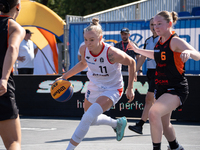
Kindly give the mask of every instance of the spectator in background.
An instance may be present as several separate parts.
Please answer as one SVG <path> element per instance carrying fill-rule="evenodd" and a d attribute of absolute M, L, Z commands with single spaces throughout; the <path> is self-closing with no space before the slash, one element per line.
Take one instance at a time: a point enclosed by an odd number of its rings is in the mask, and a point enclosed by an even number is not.
<path fill-rule="evenodd" d="M 154 102 L 155 102 L 154 94 L 155 86 L 155 77 L 156 63 L 154 59 L 147 58 L 147 70 L 148 68 L 147 75 L 149 87 L 147 94 L 145 98 L 145 106 L 142 115 L 141 120 L 133 126 L 129 126 L 129 129 L 139 134 L 143 134 L 143 131 L 142 133 L 144 123 L 147 121 L 149 110 Z M 154 50 L 154 46 L 155 46 L 159 39 L 159 37 L 156 33 L 154 29 L 153 20 L 153 18 L 151 18 L 150 21 L 150 29 L 153 35 L 145 40 L 144 49 Z M 140 59 L 137 62 L 137 66 L 136 71 L 142 66 L 146 59 L 146 57 L 142 55 Z"/>
<path fill-rule="evenodd" d="M 20 45 L 18 59 L 17 57 L 18 63 L 18 73 L 21 74 L 33 74 L 34 68 L 34 58 L 36 55 L 38 51 L 38 47 L 30 40 L 32 34 L 33 34 L 30 30 L 26 29 L 26 34 L 23 41 L 22 41 Z"/>
<path fill-rule="evenodd" d="M 122 50 L 130 56 L 135 60 L 139 60 L 140 56 L 140 55 L 131 50 L 128 49 L 128 46 L 129 42 L 131 42 L 135 44 L 136 46 L 138 45 L 134 42 L 130 41 L 129 37 L 130 37 L 130 33 L 128 28 L 122 28 L 120 33 L 121 35 L 121 37 L 122 41 L 121 41 L 117 43 L 116 43 L 114 47 L 115 47 Z M 122 72 L 128 72 L 128 66 L 124 65 L 122 65 Z M 142 66 L 141 66 L 138 72 L 138 75 L 143 75 L 142 72 Z"/>

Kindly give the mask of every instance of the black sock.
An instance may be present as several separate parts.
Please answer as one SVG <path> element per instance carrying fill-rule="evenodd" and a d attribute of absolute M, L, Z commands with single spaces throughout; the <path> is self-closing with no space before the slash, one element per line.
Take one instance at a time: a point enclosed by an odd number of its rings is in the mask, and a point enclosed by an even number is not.
<path fill-rule="evenodd" d="M 176 139 L 174 141 L 170 142 L 168 140 L 169 145 L 171 149 L 175 149 L 179 147 L 179 145 Z"/>
<path fill-rule="evenodd" d="M 161 143 L 153 143 L 153 150 L 161 150 Z"/>
<path fill-rule="evenodd" d="M 141 120 L 137 123 L 136 124 L 136 125 L 141 126 L 143 126 L 145 122 L 146 121 Z"/>

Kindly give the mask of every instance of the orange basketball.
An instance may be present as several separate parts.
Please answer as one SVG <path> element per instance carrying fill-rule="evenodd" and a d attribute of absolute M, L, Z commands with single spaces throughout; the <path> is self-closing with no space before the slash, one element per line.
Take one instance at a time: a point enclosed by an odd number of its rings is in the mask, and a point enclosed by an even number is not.
<path fill-rule="evenodd" d="M 71 83 L 65 79 L 61 79 L 57 80 L 52 84 L 50 94 L 51 92 L 51 96 L 54 97 L 52 98 L 59 102 L 65 102 L 69 100 L 70 100 L 73 94 L 73 87 Z"/>

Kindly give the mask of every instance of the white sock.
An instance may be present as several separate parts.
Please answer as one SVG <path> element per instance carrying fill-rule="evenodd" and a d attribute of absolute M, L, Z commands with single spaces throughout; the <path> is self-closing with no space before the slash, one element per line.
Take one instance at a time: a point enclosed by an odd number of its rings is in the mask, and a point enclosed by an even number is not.
<path fill-rule="evenodd" d="M 69 144 L 66 150 L 74 150 L 76 146 L 75 146 L 69 142 Z"/>
<path fill-rule="evenodd" d="M 98 116 L 103 113 L 103 109 L 101 107 L 98 103 L 95 103 L 91 105 L 87 111 L 86 111 L 81 120 L 72 137 L 72 138 L 76 143 L 80 143 L 88 131 L 90 126 L 94 120 Z"/>
<path fill-rule="evenodd" d="M 95 118 L 91 125 L 108 125 L 114 128 L 116 128 L 117 124 L 117 120 L 113 119 L 110 117 L 104 114 L 100 114 L 96 119 Z"/>

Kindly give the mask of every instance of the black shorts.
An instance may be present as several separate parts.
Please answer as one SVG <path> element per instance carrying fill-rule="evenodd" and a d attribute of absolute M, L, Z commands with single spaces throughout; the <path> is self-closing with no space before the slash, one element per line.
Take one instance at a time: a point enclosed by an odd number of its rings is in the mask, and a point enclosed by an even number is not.
<path fill-rule="evenodd" d="M 177 95 L 180 98 L 182 105 L 179 106 L 178 109 L 182 108 L 189 94 L 189 89 L 188 85 L 187 80 L 178 85 L 174 86 L 170 88 L 166 88 L 164 89 L 161 87 L 156 88 L 155 96 L 157 100 L 162 94 L 166 93 L 169 93 L 173 95 Z"/>
<path fill-rule="evenodd" d="M 147 76 L 149 87 L 148 92 L 153 92 L 154 94 L 155 88 L 155 69 L 148 69 L 147 72 Z"/>
<path fill-rule="evenodd" d="M 4 95 L 0 96 L 0 121 L 11 119 L 14 119 L 18 117 L 18 114 L 19 112 L 16 105 L 15 96 L 15 85 L 12 77 L 10 75 L 7 86 L 7 91 Z M 2 74 L 1 71 L 0 73 Z"/>

